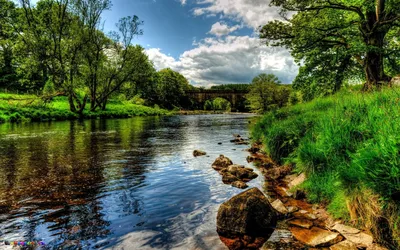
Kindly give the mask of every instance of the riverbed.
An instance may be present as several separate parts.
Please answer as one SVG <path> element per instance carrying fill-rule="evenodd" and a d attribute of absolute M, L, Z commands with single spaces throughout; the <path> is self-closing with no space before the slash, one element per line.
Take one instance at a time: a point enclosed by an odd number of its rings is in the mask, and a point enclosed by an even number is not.
<path fill-rule="evenodd" d="M 127 119 L 94 120 L 0 125 L 0 240 L 44 241 L 46 248 L 91 249 L 225 249 L 216 232 L 216 215 L 219 205 L 242 190 L 223 184 L 220 175 L 210 167 L 212 162 L 222 153 L 235 163 L 252 167 L 260 176 L 248 183 L 250 187 L 264 187 L 264 181 L 257 168 L 246 162 L 248 146 L 231 144 L 232 134 L 238 134 L 248 138 L 249 122 L 255 116 L 240 114 L 220 114 L 215 115 L 156 117 L 138 117 Z M 196 149 L 207 151 L 207 156 L 193 157 L 192 152 Z"/>

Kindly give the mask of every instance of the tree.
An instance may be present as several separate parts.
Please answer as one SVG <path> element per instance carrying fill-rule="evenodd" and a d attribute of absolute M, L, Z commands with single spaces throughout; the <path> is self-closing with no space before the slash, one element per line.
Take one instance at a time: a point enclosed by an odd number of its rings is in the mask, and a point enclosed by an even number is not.
<path fill-rule="evenodd" d="M 260 112 L 265 112 L 276 107 L 282 107 L 287 104 L 290 93 L 290 89 L 286 86 L 280 84 L 280 82 L 277 77 L 272 74 L 261 74 L 255 77 L 250 85 L 249 90 L 250 90 L 246 97 L 250 104 L 250 108 L 255 111 Z"/>
<path fill-rule="evenodd" d="M 123 85 L 136 80 L 140 76 L 139 72 L 143 64 L 148 63 L 148 59 L 144 52 L 144 49 L 140 46 L 132 46 L 131 43 L 134 37 L 143 33 L 139 26 L 143 24 L 142 23 L 137 16 L 121 18 L 117 24 L 118 32 L 111 33 L 112 41 L 108 47 L 103 50 L 106 57 L 106 61 L 100 65 L 96 64 L 97 65 L 93 71 L 96 76 L 96 81 L 92 84 L 95 88 L 90 88 L 92 101 L 91 111 L 94 111 L 99 106 L 103 111 L 106 107 L 107 102 L 111 95 L 121 89 Z"/>
<path fill-rule="evenodd" d="M 13 64 L 13 58 L 14 54 L 12 49 L 16 39 L 16 35 L 13 31 L 12 24 L 16 21 L 17 11 L 14 3 L 8 0 L 0 0 L 0 87 L 8 87 L 15 82 L 16 78 L 15 66 Z"/>
<path fill-rule="evenodd" d="M 260 30 L 260 37 L 266 39 L 268 44 L 289 48 L 295 59 L 303 64 L 302 71 L 299 77 L 305 78 L 317 76 L 321 79 L 329 79 L 333 84 L 333 91 L 339 90 L 344 80 L 353 76 L 352 72 L 363 72 L 365 80 L 364 88 L 368 90 L 387 84 L 391 78 L 386 72 L 400 72 L 397 63 L 393 58 L 398 58 L 399 53 L 395 45 L 389 42 L 393 34 L 398 34 L 400 23 L 400 0 L 373 0 L 272 0 L 271 4 L 281 8 L 281 14 L 285 21 L 271 21 Z"/>
<path fill-rule="evenodd" d="M 167 108 L 182 107 L 188 101 L 186 97 L 185 91 L 190 88 L 189 84 L 187 80 L 183 75 L 168 68 L 158 71 L 157 93 L 159 102 L 163 107 Z"/>

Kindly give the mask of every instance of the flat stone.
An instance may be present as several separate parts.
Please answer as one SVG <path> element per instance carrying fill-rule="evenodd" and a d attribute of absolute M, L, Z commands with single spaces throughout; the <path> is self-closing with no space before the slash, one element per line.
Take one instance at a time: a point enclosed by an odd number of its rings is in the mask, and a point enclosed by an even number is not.
<path fill-rule="evenodd" d="M 360 230 L 349 226 L 347 226 L 343 224 L 336 224 L 332 229 L 342 234 L 355 234 L 360 233 Z"/>
<path fill-rule="evenodd" d="M 289 212 L 285 206 L 282 202 L 281 200 L 277 199 L 275 201 L 271 203 L 271 206 L 280 213 L 282 214 L 286 214 L 289 213 Z"/>
<path fill-rule="evenodd" d="M 373 237 L 365 233 L 361 232 L 362 233 L 355 234 L 343 233 L 342 235 L 348 240 L 358 245 L 365 245 L 367 246 L 372 244 L 373 242 Z"/>
<path fill-rule="evenodd" d="M 295 206 L 290 206 L 288 207 L 287 208 L 289 213 L 293 213 L 299 210 L 299 208 Z"/>
<path fill-rule="evenodd" d="M 339 242 L 343 239 L 341 235 L 339 233 L 333 232 L 328 231 L 317 227 L 312 227 L 311 229 L 307 229 L 296 227 L 291 227 L 290 230 L 296 239 L 301 242 L 309 246 L 314 247 L 320 247 L 329 246 L 335 244 Z"/>
<path fill-rule="evenodd" d="M 306 179 L 306 177 L 304 173 L 301 173 L 301 174 L 291 181 L 288 185 L 289 188 L 291 188 L 299 185 L 303 183 Z"/>
<path fill-rule="evenodd" d="M 308 213 L 308 212 L 304 210 L 299 210 L 301 211 L 295 212 L 294 211 L 293 216 L 297 218 L 301 219 L 316 220 L 317 218 L 314 214 Z"/>
<path fill-rule="evenodd" d="M 276 189 L 277 193 L 283 197 L 292 197 L 293 195 L 293 193 L 292 193 L 287 189 L 283 187 L 277 187 Z"/>
<path fill-rule="evenodd" d="M 309 229 L 313 226 L 313 222 L 310 221 L 305 219 L 295 219 L 288 221 L 289 226 L 290 225 L 297 226 L 303 228 Z"/>
<path fill-rule="evenodd" d="M 340 242 L 334 245 L 329 248 L 331 250 L 358 250 L 357 246 L 352 242 L 348 240 L 346 240 L 341 242 Z"/>

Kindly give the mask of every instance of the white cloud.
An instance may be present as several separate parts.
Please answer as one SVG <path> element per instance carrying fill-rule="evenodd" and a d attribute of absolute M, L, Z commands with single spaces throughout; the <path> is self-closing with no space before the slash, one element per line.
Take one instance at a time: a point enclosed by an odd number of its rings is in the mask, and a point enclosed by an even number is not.
<path fill-rule="evenodd" d="M 269 7 L 270 0 L 198 0 L 197 4 L 201 5 L 193 10 L 194 15 L 202 15 L 219 14 L 226 18 L 231 18 L 239 22 L 242 22 L 249 27 L 256 29 L 260 26 L 264 25 L 269 21 L 279 18 L 278 9 L 275 7 Z"/>
<path fill-rule="evenodd" d="M 218 22 L 214 24 L 213 24 L 210 31 L 207 33 L 215 35 L 219 37 L 222 36 L 227 35 L 241 28 L 241 26 L 240 25 L 236 25 L 232 27 L 230 27 L 226 24 L 222 22 Z"/>
<path fill-rule="evenodd" d="M 181 4 L 184 5 L 186 4 L 186 0 L 180 0 Z"/>
<path fill-rule="evenodd" d="M 157 69 L 169 67 L 179 72 L 189 79 L 192 84 L 205 86 L 209 86 L 213 84 L 234 83 L 248 83 L 257 75 L 261 73 L 274 73 L 284 83 L 290 83 L 298 73 L 298 67 L 294 62 L 291 56 L 285 49 L 274 47 L 268 47 L 264 44 L 262 44 L 260 39 L 247 36 L 227 36 L 223 38 L 207 38 L 198 43 L 197 47 L 191 50 L 185 51 L 178 60 L 166 55 L 159 49 L 148 49 L 147 53 Z"/>

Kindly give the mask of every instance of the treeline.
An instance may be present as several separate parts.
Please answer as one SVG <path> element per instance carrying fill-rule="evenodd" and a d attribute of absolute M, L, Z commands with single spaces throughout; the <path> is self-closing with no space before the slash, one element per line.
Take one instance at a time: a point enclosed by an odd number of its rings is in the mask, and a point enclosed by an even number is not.
<path fill-rule="evenodd" d="M 190 102 L 185 96 L 185 91 L 191 87 L 186 79 L 180 74 L 169 69 L 165 69 L 157 72 L 145 53 L 144 48 L 138 45 L 132 45 L 134 38 L 143 34 L 143 22 L 136 16 L 122 17 L 116 25 L 115 30 L 107 34 L 103 33 L 101 16 L 104 11 L 111 8 L 111 0 L 40 0 L 35 6 L 28 0 L 20 0 L 19 6 L 9 0 L 0 0 L 0 88 L 22 92 L 32 91 L 41 92 L 47 97 L 58 95 L 65 95 L 68 100 L 70 110 L 81 115 L 88 103 L 91 111 L 105 110 L 108 102 L 112 98 L 119 97 L 127 99 L 134 99 L 145 104 L 152 105 L 156 104 L 169 109 L 186 105 Z"/>
<path fill-rule="evenodd" d="M 214 86 L 211 87 L 212 90 L 231 90 L 244 91 L 248 91 L 249 89 L 249 84 L 245 83 L 243 84 L 226 84 Z"/>

